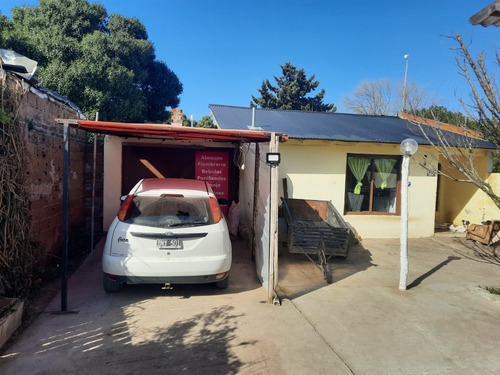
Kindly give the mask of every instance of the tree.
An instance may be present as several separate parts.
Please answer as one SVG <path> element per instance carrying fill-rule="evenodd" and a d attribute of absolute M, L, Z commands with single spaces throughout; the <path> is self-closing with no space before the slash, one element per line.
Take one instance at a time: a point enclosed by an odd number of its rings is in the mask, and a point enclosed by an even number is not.
<path fill-rule="evenodd" d="M 157 122 L 164 122 L 170 117 L 166 107 L 177 107 L 179 103 L 179 96 L 182 92 L 182 85 L 177 77 L 164 62 L 156 60 L 154 46 L 148 39 L 146 28 L 138 19 L 125 17 L 117 14 L 108 15 L 106 9 L 99 3 L 90 3 L 86 0 L 40 0 L 39 5 L 18 7 L 12 10 L 12 20 L 8 26 L 1 29 L 0 40 L 4 40 L 4 45 L 37 61 L 38 65 L 37 75 L 42 85 L 66 96 L 77 104 L 89 118 L 93 118 L 98 111 L 100 120 L 140 122 L 144 121 Z"/>
<path fill-rule="evenodd" d="M 182 120 L 182 126 L 189 127 L 196 127 L 197 125 L 197 121 L 195 120 L 188 119 L 188 117 L 184 114 L 183 113 Z"/>
<path fill-rule="evenodd" d="M 249 106 L 259 106 L 263 108 L 281 109 L 311 111 L 326 112 L 335 112 L 337 107 L 333 104 L 322 103 L 325 95 L 325 90 L 323 89 L 316 95 L 312 97 L 307 95 L 316 90 L 320 83 L 319 81 L 314 81 L 315 74 L 308 78 L 303 69 L 298 70 L 295 66 L 288 62 L 281 66 L 282 72 L 282 76 L 274 78 L 277 84 L 275 87 L 267 79 L 263 81 L 260 89 L 257 89 L 261 95 L 259 98 L 252 95 L 252 100 Z"/>
<path fill-rule="evenodd" d="M 487 67 L 483 50 L 479 53 L 479 57 L 474 59 L 458 33 L 452 39 L 458 44 L 456 61 L 462 75 L 467 81 L 471 90 L 471 102 L 460 99 L 462 106 L 468 117 L 474 119 L 472 123 L 464 116 L 458 124 L 462 129 L 465 136 L 460 137 L 462 142 L 458 144 L 453 144 L 450 139 L 440 128 L 429 126 L 424 128 L 420 122 L 416 122 L 427 139 L 435 148 L 441 157 L 449 163 L 449 169 L 433 169 L 428 162 L 423 166 L 431 172 L 439 174 L 456 181 L 470 183 L 476 186 L 492 199 L 496 206 L 500 208 L 500 196 L 476 169 L 474 156 L 475 136 L 479 135 L 500 147 L 500 97 L 495 76 Z M 497 51 L 496 56 L 495 66 L 500 68 L 500 59 Z M 461 173 L 458 177 L 454 174 L 453 169 Z M 455 141 L 459 138 L 455 137 Z"/>
<path fill-rule="evenodd" d="M 353 93 L 352 97 L 344 96 L 343 100 L 343 104 L 347 109 L 352 111 L 357 114 L 376 115 L 383 115 L 394 114 L 395 106 L 393 89 L 391 84 L 388 80 L 382 79 L 378 81 L 367 81 L 361 82 Z"/>
<path fill-rule="evenodd" d="M 364 81 L 359 84 L 351 96 L 344 95 L 343 100 L 343 105 L 349 110 L 357 114 L 376 115 L 396 115 L 402 108 L 403 89 L 401 84 L 395 84 L 386 79 L 381 79 L 377 81 Z M 425 88 L 419 86 L 413 83 L 409 83 L 406 88 L 406 107 L 412 110 L 422 108 L 429 100 L 430 95 Z"/>
<path fill-rule="evenodd" d="M 413 111 L 412 110 L 412 114 L 427 119 L 432 119 L 441 122 L 458 126 L 461 126 L 461 124 L 468 124 L 469 128 L 477 130 L 477 125 L 475 121 L 466 116 L 462 112 L 456 111 L 457 112 L 450 111 L 443 106 L 434 105 L 427 108 L 418 109 Z"/>
<path fill-rule="evenodd" d="M 3 31 L 7 29 L 9 26 L 10 25 L 9 22 L 8 18 L 2 14 L 0 10 L 0 46 L 4 46 L 3 33 Z"/>
<path fill-rule="evenodd" d="M 207 128 L 216 128 L 216 127 L 211 117 L 207 115 L 203 116 L 201 120 L 197 121 L 195 120 L 191 121 L 185 114 L 183 114 L 182 119 L 182 126 L 190 127 Z"/>
<path fill-rule="evenodd" d="M 197 124 L 196 126 L 198 127 L 207 128 L 216 128 L 216 127 L 211 117 L 207 115 L 206 115 L 202 117 L 202 118 Z"/>

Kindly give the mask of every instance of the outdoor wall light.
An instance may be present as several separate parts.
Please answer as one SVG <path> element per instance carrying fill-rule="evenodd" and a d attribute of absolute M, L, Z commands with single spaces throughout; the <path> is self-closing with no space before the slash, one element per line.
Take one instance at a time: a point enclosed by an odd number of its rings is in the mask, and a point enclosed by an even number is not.
<path fill-rule="evenodd" d="M 418 144 L 415 140 L 411 138 L 406 138 L 408 139 L 403 140 L 400 145 L 400 149 L 403 155 L 407 155 L 410 156 L 414 154 L 415 154 L 418 149 Z"/>
<path fill-rule="evenodd" d="M 276 166 L 280 164 L 281 156 L 280 158 L 280 153 L 266 153 L 266 163 L 272 166 Z"/>

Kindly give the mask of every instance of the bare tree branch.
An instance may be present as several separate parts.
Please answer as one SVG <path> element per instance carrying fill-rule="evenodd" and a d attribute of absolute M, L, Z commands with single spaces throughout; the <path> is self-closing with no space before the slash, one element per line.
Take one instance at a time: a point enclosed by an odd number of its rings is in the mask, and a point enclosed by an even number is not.
<path fill-rule="evenodd" d="M 436 122 L 436 116 L 432 116 L 434 120 L 427 120 L 420 117 L 401 114 L 402 117 L 407 119 L 418 127 L 429 143 L 437 151 L 436 155 L 427 156 L 420 153 L 426 162 L 430 158 L 436 158 L 435 163 L 420 163 L 428 172 L 441 175 L 457 182 L 471 183 L 481 190 L 492 199 L 496 206 L 500 208 L 500 199 L 499 195 L 479 172 L 476 165 L 477 161 L 477 145 L 479 141 L 489 141 L 500 148 L 500 99 L 498 87 L 493 71 L 487 65 L 487 60 L 484 52 L 479 53 L 478 57 L 474 59 L 459 34 L 447 37 L 459 46 L 450 49 L 457 51 L 456 62 L 459 69 L 459 74 L 465 78 L 470 88 L 470 101 L 459 99 L 466 116 L 459 113 L 452 118 L 447 112 L 447 119 L 451 119 L 457 126 Z M 402 92 L 397 92 L 387 80 L 380 80 L 374 82 L 368 81 L 362 82 L 350 97 L 345 95 L 343 99 L 344 106 L 355 113 L 363 114 L 390 115 L 396 113 L 399 109 L 397 100 Z M 410 85 L 408 100 L 409 106 L 414 114 L 423 113 L 427 118 L 429 110 L 443 110 L 443 108 L 434 105 L 427 109 L 423 109 L 425 105 L 424 100 L 428 100 L 428 95 L 416 86 L 417 90 L 413 90 Z M 500 67 L 500 57 L 496 51 L 494 69 Z M 443 159 L 447 161 L 440 170 L 436 167 Z"/>
<path fill-rule="evenodd" d="M 467 121 L 463 121 L 455 128 L 450 125 L 440 124 L 435 121 L 407 115 L 407 119 L 418 127 L 429 143 L 436 150 L 438 155 L 436 163 L 420 163 L 423 167 L 432 173 L 441 175 L 455 181 L 473 184 L 491 198 L 496 206 L 500 208 L 500 196 L 477 170 L 476 163 L 476 149 L 478 140 L 488 140 L 498 147 L 500 146 L 500 121 L 499 92 L 495 77 L 486 65 L 484 53 L 480 53 L 478 59 L 474 60 L 459 34 L 452 37 L 458 44 L 456 60 L 461 75 L 467 80 L 470 87 L 472 103 L 468 104 L 461 98 L 460 103 L 469 117 L 477 120 L 472 130 Z M 443 164 L 441 169 L 436 168 L 440 157 L 448 162 Z M 500 58 L 496 52 L 496 65 L 500 68 Z M 426 161 L 430 158 L 421 153 Z"/>
<path fill-rule="evenodd" d="M 344 95 L 343 100 L 343 105 L 349 110 L 357 114 L 376 115 L 394 115 L 400 111 L 402 102 L 403 92 L 402 85 L 392 83 L 391 81 L 385 79 L 381 79 L 377 81 L 365 81 L 361 82 L 351 96 Z M 408 83 L 406 90 L 407 104 L 408 108 L 417 109 L 422 108 L 428 104 L 431 105 L 435 99 L 429 100 L 431 96 L 424 87 L 419 86 L 414 83 Z"/>

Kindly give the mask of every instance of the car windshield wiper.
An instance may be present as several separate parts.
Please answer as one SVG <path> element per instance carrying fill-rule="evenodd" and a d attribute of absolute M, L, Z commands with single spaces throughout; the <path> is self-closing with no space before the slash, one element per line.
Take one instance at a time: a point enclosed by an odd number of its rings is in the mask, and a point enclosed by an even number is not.
<path fill-rule="evenodd" d="M 196 221 L 194 222 L 179 222 L 170 224 L 169 227 L 190 226 L 193 226 L 208 225 L 209 223 L 202 221 Z"/>

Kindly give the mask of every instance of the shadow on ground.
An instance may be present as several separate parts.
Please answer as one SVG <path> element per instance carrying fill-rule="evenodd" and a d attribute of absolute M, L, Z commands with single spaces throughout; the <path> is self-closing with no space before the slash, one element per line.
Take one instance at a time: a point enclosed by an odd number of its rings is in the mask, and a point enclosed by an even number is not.
<path fill-rule="evenodd" d="M 448 256 L 448 258 L 444 261 L 440 263 L 422 275 L 417 278 L 407 286 L 407 289 L 411 289 L 418 286 L 426 279 L 434 274 L 453 261 L 462 259 L 461 257 L 453 256 Z"/>
<path fill-rule="evenodd" d="M 308 259 L 304 254 L 291 254 L 286 247 L 280 249 L 278 264 L 279 280 L 278 288 L 285 297 L 289 299 L 294 299 L 310 292 L 324 287 L 328 285 L 325 277 L 322 271 L 317 264 L 318 256 L 311 256 L 312 260 Z M 361 243 L 350 246 L 347 258 L 336 257 L 332 257 L 328 260 L 328 264 L 326 270 L 331 276 L 332 284 L 369 268 L 377 265 L 372 262 L 372 254 Z"/>
<path fill-rule="evenodd" d="M 464 249 L 462 250 L 455 250 L 455 252 L 468 259 L 480 262 L 487 263 L 495 265 L 500 266 L 500 245 L 498 244 L 491 246 L 480 243 L 479 242 L 462 238 L 454 239 L 456 243 L 463 245 Z"/>
<path fill-rule="evenodd" d="M 238 342 L 235 333 L 244 314 L 235 310 L 231 303 L 231 294 L 262 288 L 255 274 L 255 268 L 245 247 L 236 242 L 233 246 L 233 271 L 228 290 L 218 290 L 212 285 L 174 285 L 173 290 L 163 290 L 157 285 L 128 285 L 118 293 L 106 294 L 101 285 L 102 275 L 99 250 L 90 255 L 69 281 L 68 312 L 58 312 L 60 295 L 51 302 L 39 320 L 40 324 L 28 340 L 23 334 L 3 350 L 0 356 L 0 366 L 2 374 L 21 374 L 40 375 L 60 373 L 73 374 L 103 373 L 108 374 L 203 374 L 212 373 L 237 374 L 243 364 L 231 348 L 253 346 L 253 342 Z"/>
<path fill-rule="evenodd" d="M 14 371 L 18 374 L 38 374 L 53 373 L 82 374 L 99 372 L 107 374 L 122 374 L 125 367 L 131 373 L 166 374 L 176 374 L 180 373 L 195 374 L 210 373 L 211 367 L 226 374 L 235 374 L 242 364 L 231 351 L 229 342 L 234 338 L 233 333 L 236 329 L 238 316 L 232 313 L 233 307 L 225 306 L 178 320 L 160 330 L 151 327 L 143 329 L 138 335 L 138 325 L 134 326 L 134 313 L 127 313 L 125 305 L 120 313 L 115 309 L 109 312 L 114 314 L 112 321 L 97 318 L 74 324 L 60 316 L 51 334 L 37 341 L 34 350 L 30 353 L 18 353 L 24 357 L 23 364 Z M 58 356 L 69 357 L 69 362 L 59 361 Z M 1 359 L 3 367 L 8 364 L 9 358 Z M 140 303 L 136 307 L 141 308 Z"/>

